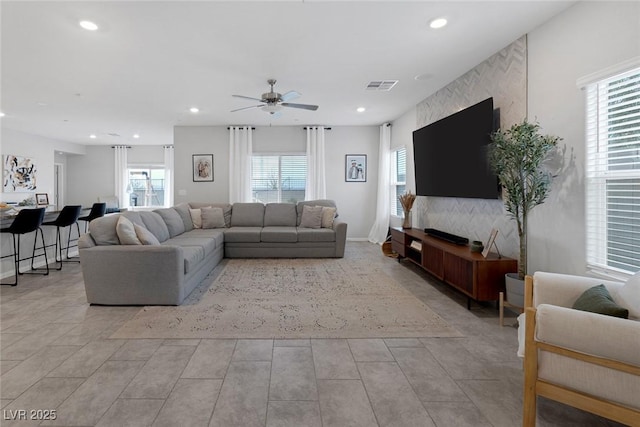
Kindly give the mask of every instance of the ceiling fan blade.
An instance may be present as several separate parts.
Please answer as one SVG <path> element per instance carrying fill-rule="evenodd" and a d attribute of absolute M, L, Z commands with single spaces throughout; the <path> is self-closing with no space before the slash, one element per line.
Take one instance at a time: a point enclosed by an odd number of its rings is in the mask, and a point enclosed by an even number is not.
<path fill-rule="evenodd" d="M 251 97 L 240 95 L 231 95 L 234 97 L 246 99 L 262 102 L 267 102 L 261 99 Z"/>
<path fill-rule="evenodd" d="M 231 112 L 234 112 L 244 110 L 255 108 L 263 107 L 263 105 L 252 105 L 254 106 L 250 106 L 237 109 L 231 110 Z"/>
<path fill-rule="evenodd" d="M 286 102 L 295 99 L 299 98 L 302 95 L 296 91 L 289 91 L 282 95 L 281 96 L 281 101 Z"/>
<path fill-rule="evenodd" d="M 308 110 L 315 111 L 319 108 L 318 107 L 317 105 L 302 104 L 288 103 L 281 103 L 282 106 L 287 107 L 293 108 L 304 109 Z"/>

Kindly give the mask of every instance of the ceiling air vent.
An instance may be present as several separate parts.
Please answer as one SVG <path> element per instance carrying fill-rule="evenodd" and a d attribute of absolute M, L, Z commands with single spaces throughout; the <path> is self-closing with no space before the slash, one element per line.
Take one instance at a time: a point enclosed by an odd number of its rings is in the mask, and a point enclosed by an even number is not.
<path fill-rule="evenodd" d="M 122 136 L 116 133 L 108 133 L 109 136 L 114 137 L 119 137 Z"/>
<path fill-rule="evenodd" d="M 371 81 L 367 86 L 366 90 L 383 91 L 389 91 L 399 82 L 396 80 L 379 80 L 375 81 Z"/>

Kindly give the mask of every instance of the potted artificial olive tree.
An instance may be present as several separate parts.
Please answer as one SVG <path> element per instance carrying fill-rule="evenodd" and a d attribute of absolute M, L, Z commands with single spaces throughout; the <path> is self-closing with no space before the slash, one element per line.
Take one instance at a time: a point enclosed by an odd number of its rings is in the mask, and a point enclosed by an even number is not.
<path fill-rule="evenodd" d="M 516 221 L 519 240 L 519 259 L 517 275 L 512 273 L 506 276 L 506 296 L 509 303 L 520 307 L 524 307 L 524 277 L 527 273 L 527 230 L 528 216 L 533 208 L 544 202 L 549 193 L 553 175 L 544 165 L 544 161 L 551 155 L 561 138 L 547 135 L 541 135 L 539 123 L 530 123 L 525 119 L 522 123 L 518 123 L 508 129 L 495 131 L 491 136 L 492 142 L 489 151 L 489 161 L 491 166 L 496 173 L 503 189 L 503 200 L 506 210 Z"/>

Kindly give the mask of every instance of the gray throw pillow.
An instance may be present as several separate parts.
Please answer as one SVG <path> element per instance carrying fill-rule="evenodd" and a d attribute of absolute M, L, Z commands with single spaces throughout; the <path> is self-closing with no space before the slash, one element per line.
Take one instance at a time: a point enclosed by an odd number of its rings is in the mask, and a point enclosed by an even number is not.
<path fill-rule="evenodd" d="M 225 222 L 223 213 L 223 209 L 218 207 L 212 207 L 210 208 L 202 208 L 201 213 L 202 229 L 225 228 Z"/>
<path fill-rule="evenodd" d="M 322 220 L 322 207 L 318 206 L 310 207 L 312 206 L 305 205 L 303 208 L 302 218 L 301 219 L 300 227 L 305 228 L 309 228 L 316 229 L 321 228 Z"/>
<path fill-rule="evenodd" d="M 115 215 L 108 215 L 94 220 L 89 223 L 89 230 L 93 239 L 97 245 L 121 245 L 116 230 L 116 226 L 120 216 L 120 214 Z"/>

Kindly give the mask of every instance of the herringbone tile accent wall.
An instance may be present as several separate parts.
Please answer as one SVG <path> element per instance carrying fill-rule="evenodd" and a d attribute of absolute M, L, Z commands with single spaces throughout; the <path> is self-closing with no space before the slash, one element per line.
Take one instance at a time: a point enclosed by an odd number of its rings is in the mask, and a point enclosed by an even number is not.
<path fill-rule="evenodd" d="M 422 127 L 490 97 L 494 98 L 494 107 L 500 109 L 501 127 L 508 127 L 526 117 L 527 97 L 527 52 L 526 35 L 525 35 L 417 105 L 417 128 Z M 417 228 L 431 227 L 466 237 L 472 240 L 480 240 L 486 243 L 491 229 L 496 227 L 499 231 L 496 242 L 501 253 L 510 257 L 518 257 L 518 238 L 515 222 L 508 217 L 501 200 L 492 200 L 428 197 L 418 197 L 416 201 Z"/>

